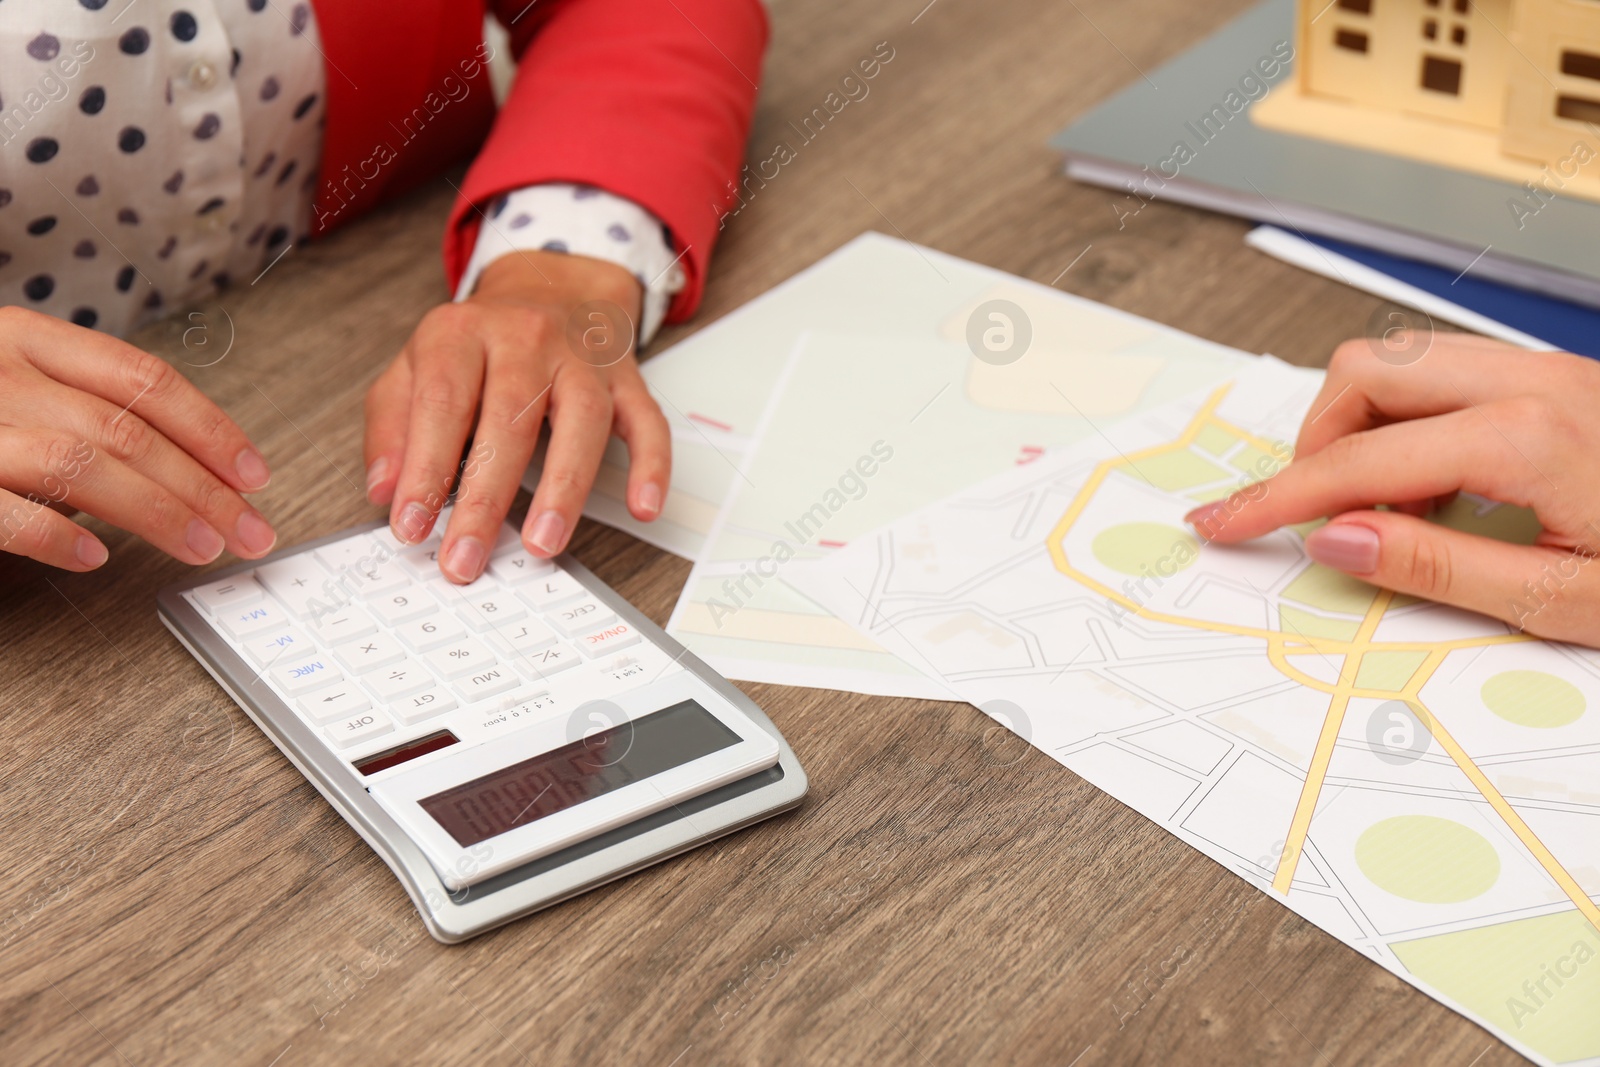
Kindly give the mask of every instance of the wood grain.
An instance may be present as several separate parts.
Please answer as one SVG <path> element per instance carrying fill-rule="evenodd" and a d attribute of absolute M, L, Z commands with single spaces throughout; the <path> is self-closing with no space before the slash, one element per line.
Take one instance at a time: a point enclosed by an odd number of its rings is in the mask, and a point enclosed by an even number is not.
<path fill-rule="evenodd" d="M 0 872 L 0 1048 L 7 1063 L 542 1063 L 1305 1064 L 1513 1063 L 1514 1053 L 993 725 L 968 706 L 766 686 L 747 687 L 785 731 L 813 777 L 803 809 L 459 947 L 431 942 L 391 874 L 157 624 L 153 594 L 184 569 L 117 531 L 101 529 L 114 555 L 102 572 L 72 577 L 0 560 L 5 866 Z M 1063 123 L 1244 10 L 1244 0 L 925 1 L 787 0 L 779 5 L 751 158 L 759 159 L 881 40 L 896 50 L 880 77 L 729 224 L 701 314 L 665 342 L 707 324 L 868 227 L 904 237 L 1243 348 L 1317 365 L 1341 337 L 1361 331 L 1377 302 L 1246 250 L 1243 223 L 1156 201 L 1119 229 L 1114 194 L 1066 182 L 1046 141 Z M 428 306 L 446 298 L 436 247 L 452 189 L 442 182 L 316 246 L 292 252 L 261 280 L 200 311 L 209 334 L 181 336 L 196 320 L 176 319 L 137 340 L 171 359 L 236 418 L 269 455 L 276 479 L 259 501 L 289 544 L 376 516 L 360 492 L 361 394 Z M 668 616 L 689 566 L 615 531 L 584 523 L 574 553 L 659 622 Z"/>

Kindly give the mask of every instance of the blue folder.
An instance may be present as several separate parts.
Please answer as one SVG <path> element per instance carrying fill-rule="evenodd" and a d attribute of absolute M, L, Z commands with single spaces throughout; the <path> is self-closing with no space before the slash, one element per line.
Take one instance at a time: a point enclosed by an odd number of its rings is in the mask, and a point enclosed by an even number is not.
<path fill-rule="evenodd" d="M 1463 276 L 1436 266 L 1387 254 L 1349 243 L 1307 234 L 1300 235 L 1309 241 L 1412 286 L 1572 352 L 1600 359 L 1600 310 L 1474 277 L 1470 272 Z"/>

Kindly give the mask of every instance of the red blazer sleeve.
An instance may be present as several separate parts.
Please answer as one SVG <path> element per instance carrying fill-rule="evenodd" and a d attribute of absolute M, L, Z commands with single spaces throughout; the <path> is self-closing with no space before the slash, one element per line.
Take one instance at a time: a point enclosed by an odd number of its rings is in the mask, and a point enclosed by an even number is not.
<path fill-rule="evenodd" d="M 476 240 L 483 205 L 504 192 L 539 182 L 562 181 L 593 185 L 640 204 L 669 226 L 688 279 L 669 311 L 669 322 L 687 317 L 698 303 L 724 205 L 731 202 L 729 183 L 737 183 L 754 106 L 769 25 L 759 0 L 494 0 L 499 18 L 509 25 L 520 67 L 512 90 L 465 181 L 446 228 L 444 254 L 452 288 L 458 282 Z"/>

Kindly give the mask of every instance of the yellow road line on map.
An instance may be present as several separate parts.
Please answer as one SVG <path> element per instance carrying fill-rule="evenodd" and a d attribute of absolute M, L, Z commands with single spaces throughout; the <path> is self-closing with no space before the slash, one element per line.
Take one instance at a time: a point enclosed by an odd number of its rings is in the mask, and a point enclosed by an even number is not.
<path fill-rule="evenodd" d="M 1286 896 L 1293 880 L 1309 829 L 1317 798 L 1320 793 L 1350 698 L 1349 692 L 1337 692 L 1332 697 L 1289 828 L 1272 884 L 1274 890 Z"/>
<path fill-rule="evenodd" d="M 1419 716 L 1435 739 L 1523 844 L 1596 930 L 1600 933 L 1600 909 L 1544 843 L 1527 824 L 1431 711 L 1418 703 Z"/>
<path fill-rule="evenodd" d="M 1276 458 L 1277 449 L 1283 443 L 1270 441 L 1213 414 L 1206 418 L 1209 423 L 1234 434 L 1261 451 L 1272 455 Z"/>
<path fill-rule="evenodd" d="M 1056 570 L 1144 619 L 1190 629 L 1265 640 L 1269 659 L 1284 676 L 1306 687 L 1330 694 L 1330 703 L 1273 882 L 1276 892 L 1288 894 L 1349 702 L 1353 698 L 1406 699 L 1459 768 L 1591 924 L 1600 932 L 1600 910 L 1475 763 L 1420 701 L 1420 692 L 1449 653 L 1461 649 L 1538 640 L 1523 633 L 1492 635 L 1441 642 L 1373 642 L 1375 631 L 1395 594 L 1382 590 L 1363 618 L 1354 640 L 1346 641 L 1194 619 L 1152 611 L 1073 567 L 1065 555 L 1065 537 L 1108 476 L 1122 466 L 1132 466 L 1137 473 L 1136 460 L 1190 447 L 1206 424 L 1216 425 L 1271 453 L 1273 444 L 1215 416 L 1214 411 L 1231 387 L 1226 385 L 1213 392 L 1178 438 L 1100 463 L 1047 537 L 1047 546 Z M 1428 657 L 1401 691 L 1361 690 L 1353 685 L 1363 654 L 1374 651 L 1427 651 Z M 1292 667 L 1285 658 L 1290 651 L 1344 657 L 1338 684 L 1325 683 Z"/>
<path fill-rule="evenodd" d="M 1316 805 L 1324 784 L 1335 746 L 1348 706 L 1361 659 L 1382 617 L 1395 595 L 1392 591 L 1382 590 L 1370 605 L 1358 629 L 1353 642 L 1358 649 L 1348 654 L 1341 668 L 1339 686 L 1332 697 L 1290 825 L 1273 882 L 1274 890 L 1284 895 L 1288 893 L 1307 837 Z"/>

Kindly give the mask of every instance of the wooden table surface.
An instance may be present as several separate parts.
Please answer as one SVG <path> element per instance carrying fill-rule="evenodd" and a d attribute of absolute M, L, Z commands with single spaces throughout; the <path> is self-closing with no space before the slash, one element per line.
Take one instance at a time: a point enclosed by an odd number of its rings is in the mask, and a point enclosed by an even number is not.
<path fill-rule="evenodd" d="M 394 877 L 156 621 L 154 593 L 186 570 L 118 531 L 103 529 L 113 557 L 100 572 L 76 577 L 0 562 L 5 866 L 0 872 L 0 1056 L 8 1063 L 291 1064 L 353 1061 L 497 1064 L 974 1063 L 1507 1064 L 1518 1055 L 992 724 L 969 706 L 760 685 L 746 687 L 792 741 L 813 782 L 802 809 L 458 947 L 432 942 Z M 1066 181 L 1046 141 L 1062 124 L 1243 11 L 1247 0 L 934 0 L 781 1 L 750 158 L 757 159 L 882 40 L 896 49 L 893 63 L 727 228 L 700 315 L 665 342 L 716 319 L 865 229 L 878 229 L 1048 284 L 1082 253 L 1059 287 L 1233 346 L 1317 365 L 1341 337 L 1362 332 L 1378 302 L 1245 249 L 1242 222 L 1156 202 L 1119 229 L 1113 194 Z M 276 478 L 258 501 L 290 545 L 378 516 L 361 494 L 361 395 L 428 306 L 447 298 L 436 246 L 452 190 L 443 181 L 320 244 L 292 253 L 257 284 L 135 339 L 173 360 L 265 449 Z M 690 566 L 617 531 L 584 522 L 574 554 L 653 618 L 664 623 Z"/>

